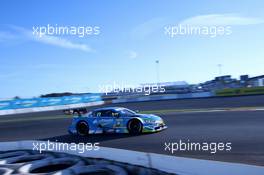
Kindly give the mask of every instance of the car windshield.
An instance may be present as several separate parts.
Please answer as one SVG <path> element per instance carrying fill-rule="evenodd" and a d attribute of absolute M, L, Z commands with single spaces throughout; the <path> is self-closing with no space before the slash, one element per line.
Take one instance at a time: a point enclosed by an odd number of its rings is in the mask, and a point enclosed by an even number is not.
<path fill-rule="evenodd" d="M 126 115 L 133 115 L 137 113 L 133 111 L 128 109 L 122 109 L 121 112 Z"/>

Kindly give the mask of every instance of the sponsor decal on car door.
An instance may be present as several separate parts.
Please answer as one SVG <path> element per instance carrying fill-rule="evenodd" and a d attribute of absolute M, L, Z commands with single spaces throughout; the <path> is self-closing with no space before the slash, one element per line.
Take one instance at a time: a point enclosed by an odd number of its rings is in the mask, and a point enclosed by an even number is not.
<path fill-rule="evenodd" d="M 105 110 L 107 111 L 102 111 L 101 118 L 100 116 L 99 123 L 101 127 L 102 127 L 105 132 L 114 132 L 114 128 L 113 128 L 115 123 L 115 119 L 112 115 L 112 111 L 110 110 Z"/>

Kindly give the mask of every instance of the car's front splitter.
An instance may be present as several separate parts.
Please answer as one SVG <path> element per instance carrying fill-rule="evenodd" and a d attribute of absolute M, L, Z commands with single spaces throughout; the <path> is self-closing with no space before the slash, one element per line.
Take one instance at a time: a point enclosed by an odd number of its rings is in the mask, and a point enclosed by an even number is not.
<path fill-rule="evenodd" d="M 157 132 L 167 129 L 167 126 L 165 125 L 163 126 L 144 126 L 143 130 L 141 131 L 144 133 L 150 133 Z"/>

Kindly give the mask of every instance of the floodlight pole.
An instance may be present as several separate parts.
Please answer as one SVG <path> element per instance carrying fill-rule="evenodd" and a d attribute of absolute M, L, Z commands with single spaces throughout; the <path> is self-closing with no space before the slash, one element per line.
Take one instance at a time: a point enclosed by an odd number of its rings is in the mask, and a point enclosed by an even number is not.
<path fill-rule="evenodd" d="M 157 60 L 155 61 L 156 65 L 156 70 L 157 82 L 157 86 L 160 82 L 159 77 L 159 60 Z"/>
<path fill-rule="evenodd" d="M 219 72 L 219 76 L 223 75 L 222 74 L 222 64 L 218 64 L 217 67 L 218 65 Z"/>

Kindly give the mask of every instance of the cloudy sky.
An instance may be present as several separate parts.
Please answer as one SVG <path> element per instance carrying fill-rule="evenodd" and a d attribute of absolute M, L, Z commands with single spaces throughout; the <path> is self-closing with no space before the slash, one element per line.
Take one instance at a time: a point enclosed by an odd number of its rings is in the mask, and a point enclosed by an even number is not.
<path fill-rule="evenodd" d="M 99 86 L 117 82 L 131 84 L 152 83 L 157 81 L 155 60 L 159 60 L 159 78 L 161 82 L 180 81 L 186 81 L 190 83 L 197 83 L 212 79 L 219 74 L 218 64 L 222 64 L 222 75 L 227 74 L 237 77 L 242 74 L 248 74 L 252 76 L 263 74 L 264 56 L 263 42 L 264 38 L 264 2 L 260 0 L 224 0 L 220 1 L 202 0 L 173 1 L 153 0 L 142 0 L 138 1 L 128 0 L 83 1 L 79 0 L 70 2 L 64 1 L 38 1 L 2 0 L 0 4 L 0 99 L 14 96 L 29 97 L 52 92 L 98 92 Z M 230 27 L 231 34 L 212 37 L 205 35 L 182 35 L 171 37 L 165 34 L 164 27 L 181 25 L 185 25 L 208 26 L 206 27 L 219 26 Z M 47 25 L 56 26 L 98 26 L 101 33 L 82 37 L 75 35 L 46 35 L 39 37 L 33 34 L 33 28 Z"/>

